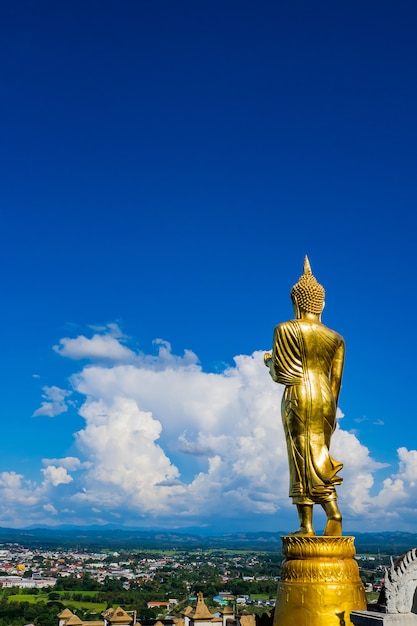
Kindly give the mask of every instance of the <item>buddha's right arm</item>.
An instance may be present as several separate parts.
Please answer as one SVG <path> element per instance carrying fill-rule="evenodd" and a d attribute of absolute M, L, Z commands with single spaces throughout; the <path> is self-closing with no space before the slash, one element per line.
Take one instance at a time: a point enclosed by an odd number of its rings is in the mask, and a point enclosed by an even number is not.
<path fill-rule="evenodd" d="M 267 352 L 264 356 L 264 362 L 267 367 L 268 367 L 270 374 L 272 378 L 276 383 L 276 379 L 275 375 L 273 358 L 271 354 Z"/>

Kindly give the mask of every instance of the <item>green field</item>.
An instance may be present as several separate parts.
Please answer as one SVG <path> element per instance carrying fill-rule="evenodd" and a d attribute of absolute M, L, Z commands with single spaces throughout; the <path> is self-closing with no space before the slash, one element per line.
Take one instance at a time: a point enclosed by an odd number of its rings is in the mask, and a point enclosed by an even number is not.
<path fill-rule="evenodd" d="M 375 592 L 374 591 L 370 592 L 366 592 L 366 597 L 368 602 L 371 603 L 376 603 L 378 599 L 379 595 L 379 592 Z"/>
<path fill-rule="evenodd" d="M 59 601 L 66 606 L 83 609 L 100 614 L 106 609 L 106 603 L 78 601 L 70 599 L 63 599 L 60 596 Z M 32 604 L 36 604 L 40 602 L 46 603 L 50 601 L 47 594 L 32 595 L 30 594 L 19 593 L 8 597 L 8 602 L 27 602 Z M 78 594 L 94 597 L 94 593 L 86 591 L 82 592 L 75 592 Z M 55 592 L 61 595 L 66 592 L 64 592 Z"/>
<path fill-rule="evenodd" d="M 39 602 L 46 602 L 50 601 L 47 595 L 41 595 L 19 594 L 15 594 L 17 595 L 12 595 L 8 597 L 8 602 L 27 602 L 31 604 L 36 604 Z"/>

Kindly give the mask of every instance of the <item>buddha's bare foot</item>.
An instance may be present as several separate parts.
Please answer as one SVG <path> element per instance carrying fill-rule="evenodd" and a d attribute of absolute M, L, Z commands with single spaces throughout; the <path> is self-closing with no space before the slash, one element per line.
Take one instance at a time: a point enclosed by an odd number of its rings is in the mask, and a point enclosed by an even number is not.
<path fill-rule="evenodd" d="M 342 516 L 338 508 L 336 500 L 331 500 L 321 505 L 326 512 L 327 518 L 327 522 L 324 533 L 324 536 L 342 536 Z"/>
<path fill-rule="evenodd" d="M 327 522 L 324 533 L 324 536 L 342 536 L 342 522 L 338 520 L 330 519 Z"/>
<path fill-rule="evenodd" d="M 307 527 L 301 526 L 298 530 L 293 532 L 289 533 L 290 536 L 315 536 L 315 532 L 313 528 L 311 527 Z"/>

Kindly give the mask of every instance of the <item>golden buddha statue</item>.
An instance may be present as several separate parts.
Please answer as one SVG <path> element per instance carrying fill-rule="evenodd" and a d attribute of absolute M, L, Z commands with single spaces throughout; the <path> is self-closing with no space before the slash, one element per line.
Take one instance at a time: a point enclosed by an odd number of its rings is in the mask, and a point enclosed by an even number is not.
<path fill-rule="evenodd" d="M 322 324 L 321 317 L 324 306 L 325 291 L 312 274 L 307 255 L 304 261 L 304 272 L 291 291 L 295 319 L 280 324 L 275 328 L 272 354 L 265 354 L 265 362 L 274 381 L 285 385 L 281 408 L 288 453 L 290 480 L 290 496 L 296 505 L 301 527 L 293 534 L 311 536 L 315 535 L 313 524 L 313 504 L 321 504 L 327 516 L 324 536 L 342 536 L 342 519 L 337 503 L 336 486 L 344 480 L 337 475 L 343 465 L 332 458 L 329 451 L 331 436 L 336 426 L 336 413 L 344 361 L 344 340 L 339 334 Z"/>

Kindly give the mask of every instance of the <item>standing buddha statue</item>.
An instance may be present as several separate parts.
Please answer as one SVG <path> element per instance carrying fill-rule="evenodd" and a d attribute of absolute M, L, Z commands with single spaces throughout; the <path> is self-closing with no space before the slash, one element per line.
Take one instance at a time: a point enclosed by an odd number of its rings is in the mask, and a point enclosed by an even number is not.
<path fill-rule="evenodd" d="M 321 321 L 325 292 L 312 273 L 307 255 L 304 261 L 304 272 L 291 291 L 295 319 L 281 323 L 275 328 L 272 353 L 265 354 L 265 362 L 274 381 L 285 385 L 281 408 L 288 455 L 290 482 L 289 494 L 297 508 L 301 528 L 292 534 L 315 536 L 313 525 L 313 504 L 321 504 L 327 516 L 324 536 L 342 536 L 342 518 L 337 503 L 336 487 L 343 480 L 338 474 L 343 465 L 332 458 L 329 451 L 331 436 L 336 426 L 336 413 L 344 362 L 344 341 L 341 335 L 327 327 Z"/>

